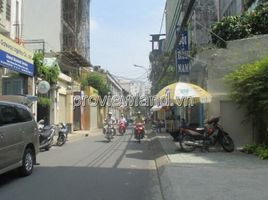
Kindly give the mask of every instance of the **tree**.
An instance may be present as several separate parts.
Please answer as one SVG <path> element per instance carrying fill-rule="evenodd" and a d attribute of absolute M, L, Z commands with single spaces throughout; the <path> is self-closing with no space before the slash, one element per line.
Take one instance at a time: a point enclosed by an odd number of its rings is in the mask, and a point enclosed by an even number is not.
<path fill-rule="evenodd" d="M 58 80 L 58 77 L 60 73 L 60 69 L 57 63 L 54 67 L 45 66 L 44 63 L 44 57 L 42 53 L 35 53 L 33 58 L 35 70 L 35 77 L 37 77 L 41 78 L 46 81 L 50 83 L 51 84 L 56 84 Z"/>
<path fill-rule="evenodd" d="M 247 110 L 247 118 L 252 120 L 253 123 L 256 128 L 257 132 L 257 136 L 256 141 L 259 142 L 264 142 L 268 145 L 268 140 L 266 132 L 267 125 L 268 119 L 268 57 L 263 59 L 252 64 L 243 65 L 238 69 L 227 76 L 227 81 L 229 81 L 231 85 L 231 97 L 240 107 L 245 106 Z"/>
<path fill-rule="evenodd" d="M 101 97 L 103 97 L 108 94 L 109 91 L 110 93 L 110 90 L 106 83 L 105 77 L 106 76 L 98 72 L 90 72 L 92 73 L 87 74 L 83 80 L 82 81 L 82 86 L 90 86 L 98 90 Z"/>

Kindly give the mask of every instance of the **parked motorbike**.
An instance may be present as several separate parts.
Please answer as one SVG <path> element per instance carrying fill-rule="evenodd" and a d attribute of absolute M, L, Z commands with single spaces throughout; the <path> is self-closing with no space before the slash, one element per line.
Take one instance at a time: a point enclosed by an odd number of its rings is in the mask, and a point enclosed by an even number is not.
<path fill-rule="evenodd" d="M 49 125 L 45 126 L 45 124 L 44 120 L 40 120 L 38 123 L 39 137 L 39 147 L 40 151 L 42 149 L 49 150 L 53 144 L 54 140 L 55 130 L 55 126 L 51 125 Z"/>
<path fill-rule="evenodd" d="M 134 131 L 135 131 L 134 135 L 135 133 L 135 138 L 137 139 L 139 143 L 142 141 L 140 140 L 144 138 L 145 131 L 144 124 L 142 123 L 136 123 L 135 126 Z"/>
<path fill-rule="evenodd" d="M 68 131 L 69 133 L 67 125 L 63 123 L 61 123 L 59 124 L 59 128 L 57 142 L 56 144 L 59 146 L 61 146 L 65 144 L 67 140 L 68 136 Z"/>
<path fill-rule="evenodd" d="M 120 122 L 119 125 L 119 132 L 122 136 L 126 131 L 126 124 L 124 122 Z"/>
<path fill-rule="evenodd" d="M 180 145 L 182 150 L 186 152 L 190 152 L 194 150 L 194 149 L 198 147 L 203 149 L 204 150 L 209 150 L 209 147 L 217 144 L 218 143 L 221 145 L 226 152 L 230 152 L 234 151 L 234 144 L 232 139 L 227 132 L 224 131 L 221 125 L 218 124 L 220 117 L 215 117 L 205 122 L 205 128 L 189 129 L 191 128 L 182 128 L 181 131 L 182 137 L 181 135 Z"/>
<path fill-rule="evenodd" d="M 108 122 L 107 127 L 105 131 L 106 139 L 107 137 L 108 142 L 110 142 L 113 137 L 115 133 L 114 129 L 113 124 L 112 122 Z"/>

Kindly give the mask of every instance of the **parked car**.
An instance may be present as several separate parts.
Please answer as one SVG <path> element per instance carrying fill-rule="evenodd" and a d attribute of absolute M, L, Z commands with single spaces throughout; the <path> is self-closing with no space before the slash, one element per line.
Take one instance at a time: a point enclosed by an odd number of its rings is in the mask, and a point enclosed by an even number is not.
<path fill-rule="evenodd" d="M 14 103 L 6 101 L 0 101 L 0 174 L 4 173 L 11 170 L 18 168 L 21 175 L 23 176 L 27 176 L 31 174 L 33 170 L 33 167 L 36 162 L 36 156 L 39 151 L 39 146 L 38 127 L 29 108 L 21 104 Z"/>

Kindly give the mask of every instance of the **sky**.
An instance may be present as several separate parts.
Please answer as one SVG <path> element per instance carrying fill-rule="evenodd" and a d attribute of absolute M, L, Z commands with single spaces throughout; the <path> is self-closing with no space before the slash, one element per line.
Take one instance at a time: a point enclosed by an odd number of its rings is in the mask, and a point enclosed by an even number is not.
<path fill-rule="evenodd" d="M 149 68 L 149 54 L 151 50 L 150 34 L 159 34 L 165 5 L 165 0 L 91 0 L 90 16 L 91 28 L 90 33 L 91 47 L 90 51 L 91 61 L 92 65 L 100 65 L 103 69 L 107 69 L 110 73 L 127 78 L 133 78 L 146 79 L 146 71 L 141 68 L 134 68 L 134 64 Z"/>

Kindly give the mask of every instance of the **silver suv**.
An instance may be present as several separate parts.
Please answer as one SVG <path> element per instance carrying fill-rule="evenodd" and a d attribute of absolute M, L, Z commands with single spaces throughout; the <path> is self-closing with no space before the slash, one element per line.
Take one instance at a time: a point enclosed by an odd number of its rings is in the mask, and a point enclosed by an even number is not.
<path fill-rule="evenodd" d="M 39 151 L 39 145 L 37 124 L 33 117 L 31 112 L 29 108 L 21 104 L 13 103 L 4 101 L 0 101 L 0 174 L 4 173 L 11 170 L 18 168 L 21 175 L 23 176 L 27 176 L 31 174 L 33 170 L 33 166 L 36 162 L 36 156 Z"/>

